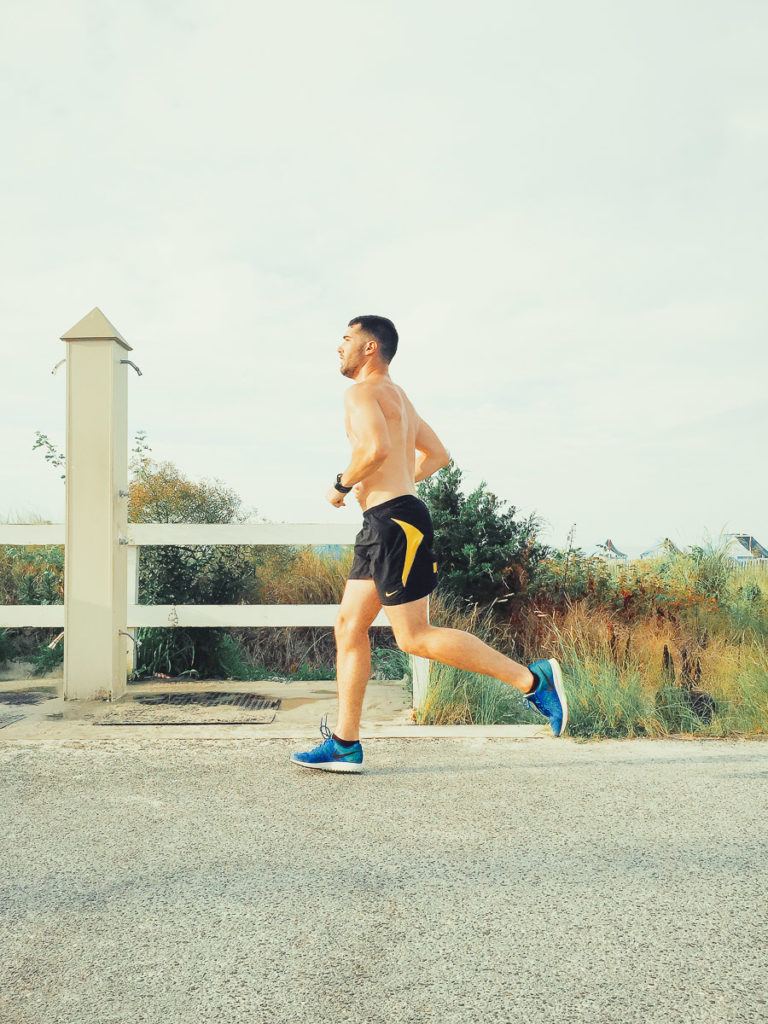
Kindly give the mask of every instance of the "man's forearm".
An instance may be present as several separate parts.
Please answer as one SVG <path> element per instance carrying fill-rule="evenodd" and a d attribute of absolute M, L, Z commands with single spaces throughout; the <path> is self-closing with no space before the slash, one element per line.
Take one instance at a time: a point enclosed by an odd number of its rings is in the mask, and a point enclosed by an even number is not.
<path fill-rule="evenodd" d="M 352 486 L 368 477 L 380 467 L 387 458 L 387 454 L 379 455 L 374 455 L 364 450 L 353 449 L 351 462 L 341 477 L 341 483 L 345 486 Z"/>
<path fill-rule="evenodd" d="M 421 452 L 417 452 L 415 462 L 415 482 L 419 482 L 429 477 L 440 468 L 446 464 L 445 459 L 431 456 Z"/>

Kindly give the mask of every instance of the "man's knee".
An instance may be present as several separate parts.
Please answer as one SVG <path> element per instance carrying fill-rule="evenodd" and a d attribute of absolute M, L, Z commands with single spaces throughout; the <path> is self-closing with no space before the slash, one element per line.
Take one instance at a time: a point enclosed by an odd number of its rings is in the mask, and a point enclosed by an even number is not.
<path fill-rule="evenodd" d="M 368 629 L 366 622 L 353 616 L 345 614 L 339 613 L 334 624 L 334 632 L 337 643 L 353 640 L 362 637 L 367 637 Z"/>
<path fill-rule="evenodd" d="M 403 652 L 411 655 L 424 657 L 428 657 L 428 635 L 426 631 L 417 633 L 409 632 L 405 633 L 401 632 L 395 634 L 395 639 L 398 646 Z"/>

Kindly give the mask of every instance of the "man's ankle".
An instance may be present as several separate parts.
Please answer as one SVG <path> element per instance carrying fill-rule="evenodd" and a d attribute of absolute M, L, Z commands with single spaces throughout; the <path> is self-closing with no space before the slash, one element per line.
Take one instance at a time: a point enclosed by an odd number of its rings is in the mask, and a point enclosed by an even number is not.
<path fill-rule="evenodd" d="M 344 746 L 352 746 L 359 742 L 359 738 L 357 739 L 343 739 L 338 735 L 336 733 L 332 733 L 333 739 L 341 745 Z"/>

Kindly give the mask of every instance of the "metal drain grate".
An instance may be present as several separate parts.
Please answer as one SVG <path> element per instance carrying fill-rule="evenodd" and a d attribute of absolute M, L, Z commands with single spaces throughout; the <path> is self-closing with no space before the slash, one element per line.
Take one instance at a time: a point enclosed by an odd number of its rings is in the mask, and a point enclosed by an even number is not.
<path fill-rule="evenodd" d="M 17 714 L 6 712 L 0 712 L 0 729 L 4 728 L 17 722 L 25 718 L 24 714 Z"/>
<path fill-rule="evenodd" d="M 188 693 L 168 692 L 139 694 L 128 700 L 119 702 L 102 717 L 94 721 L 93 725 L 121 725 L 244 724 L 268 724 L 273 722 L 282 700 L 251 693 L 208 691 Z"/>
<path fill-rule="evenodd" d="M 184 693 L 172 692 L 134 695 L 133 700 L 146 705 L 172 705 L 176 706 L 193 704 L 208 707 L 216 707 L 220 705 L 227 705 L 239 707 L 245 709 L 275 709 L 280 707 L 281 699 L 269 699 L 257 694 L 214 691 Z"/>
<path fill-rule="evenodd" d="M 0 704 L 18 705 L 29 704 L 37 704 L 41 702 L 55 698 L 55 693 L 36 691 L 4 691 L 0 693 Z"/>

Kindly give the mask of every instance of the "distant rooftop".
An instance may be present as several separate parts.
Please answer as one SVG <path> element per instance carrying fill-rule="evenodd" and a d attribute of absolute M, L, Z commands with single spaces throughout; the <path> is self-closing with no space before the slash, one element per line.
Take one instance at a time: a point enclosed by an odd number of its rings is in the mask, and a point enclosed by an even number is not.
<path fill-rule="evenodd" d="M 605 560 L 627 560 L 627 555 L 619 550 L 611 540 L 607 539 L 604 543 L 597 543 L 595 549 L 590 553 L 590 557 L 601 558 Z"/>
<path fill-rule="evenodd" d="M 756 540 L 753 536 L 746 534 L 735 533 L 727 535 L 730 540 L 728 551 L 729 556 L 741 560 L 748 560 L 752 558 L 768 558 L 768 550 Z"/>
<path fill-rule="evenodd" d="M 659 541 L 647 550 L 641 553 L 640 558 L 661 558 L 673 554 L 680 554 L 680 550 L 676 544 L 669 538 L 665 538 Z"/>

